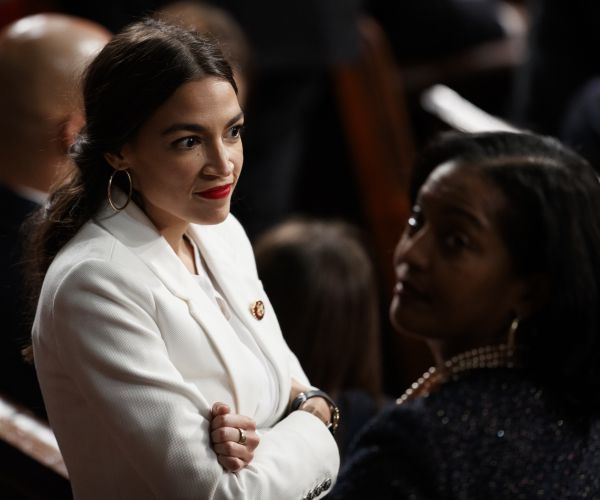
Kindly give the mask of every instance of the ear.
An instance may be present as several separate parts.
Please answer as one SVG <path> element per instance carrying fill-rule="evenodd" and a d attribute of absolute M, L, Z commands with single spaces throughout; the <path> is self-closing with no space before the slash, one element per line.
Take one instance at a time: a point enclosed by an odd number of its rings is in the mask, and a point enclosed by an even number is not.
<path fill-rule="evenodd" d="M 534 314 L 544 306 L 548 299 L 550 294 L 550 284 L 548 276 L 542 273 L 536 273 L 527 277 L 523 278 L 522 288 L 518 302 L 515 308 L 516 315 L 521 319 L 526 318 Z"/>
<path fill-rule="evenodd" d="M 116 170 L 125 170 L 130 167 L 124 155 L 120 152 L 110 152 L 104 153 L 104 157 L 109 164 Z"/>

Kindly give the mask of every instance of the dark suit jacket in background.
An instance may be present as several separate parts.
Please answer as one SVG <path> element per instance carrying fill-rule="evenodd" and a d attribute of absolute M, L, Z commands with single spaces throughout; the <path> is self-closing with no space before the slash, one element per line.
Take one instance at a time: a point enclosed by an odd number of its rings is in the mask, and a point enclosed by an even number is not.
<path fill-rule="evenodd" d="M 45 411 L 34 367 L 24 362 L 20 353 L 21 348 L 30 336 L 30 332 L 26 318 L 27 305 L 24 288 L 24 277 L 20 267 L 22 248 L 19 231 L 24 219 L 37 209 L 38 205 L 20 196 L 4 186 L 0 185 L 0 260 L 2 268 L 0 274 L 0 316 L 2 324 L 0 338 L 0 394 L 28 407 L 38 415 L 45 418 Z"/>

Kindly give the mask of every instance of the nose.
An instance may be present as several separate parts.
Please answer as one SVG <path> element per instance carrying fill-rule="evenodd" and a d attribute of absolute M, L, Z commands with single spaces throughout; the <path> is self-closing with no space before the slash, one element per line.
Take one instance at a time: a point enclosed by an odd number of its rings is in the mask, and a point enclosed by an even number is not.
<path fill-rule="evenodd" d="M 234 172 L 234 163 L 232 160 L 232 156 L 226 144 L 221 141 L 216 141 L 206 148 L 206 163 L 203 168 L 202 171 L 205 175 L 217 177 L 228 177 Z"/>
<path fill-rule="evenodd" d="M 426 269 L 429 263 L 432 240 L 432 236 L 427 224 L 415 233 L 411 234 L 407 226 L 395 249 L 394 256 L 394 267 L 397 269 L 404 264 L 412 268 L 421 270 Z"/>

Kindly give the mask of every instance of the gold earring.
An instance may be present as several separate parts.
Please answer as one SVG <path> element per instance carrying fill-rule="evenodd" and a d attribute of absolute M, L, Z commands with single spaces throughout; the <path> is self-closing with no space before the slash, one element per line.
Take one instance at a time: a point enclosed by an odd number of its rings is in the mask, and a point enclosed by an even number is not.
<path fill-rule="evenodd" d="M 107 198 L 109 203 L 111 207 L 115 212 L 119 212 L 123 210 L 128 205 L 131 200 L 132 194 L 133 189 L 131 176 L 128 170 L 129 169 L 119 170 L 114 169 L 109 178 L 107 190 Z M 112 198 L 112 185 L 114 176 L 119 172 L 123 172 L 126 174 L 129 184 L 128 197 L 124 204 L 120 207 L 116 206 Z"/>
<path fill-rule="evenodd" d="M 520 321 L 518 316 L 514 316 L 516 317 L 512 320 L 508 333 L 507 340 L 507 345 L 510 350 L 514 350 L 516 345 L 515 337 L 516 335 L 516 331 L 518 330 L 519 324 Z"/>

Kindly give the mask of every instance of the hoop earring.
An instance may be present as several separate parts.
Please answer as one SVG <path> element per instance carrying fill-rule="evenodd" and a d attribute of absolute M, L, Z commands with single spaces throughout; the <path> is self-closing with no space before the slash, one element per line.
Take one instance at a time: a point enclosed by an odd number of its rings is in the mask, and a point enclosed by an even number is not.
<path fill-rule="evenodd" d="M 518 316 L 514 316 L 516 317 L 512 320 L 508 333 L 507 340 L 507 345 L 509 349 L 514 350 L 516 345 L 515 337 L 519 326 L 520 320 Z"/>
<path fill-rule="evenodd" d="M 114 169 L 109 178 L 107 190 L 107 198 L 109 203 L 111 207 L 115 212 L 119 212 L 126 208 L 131 200 L 132 194 L 133 189 L 131 176 L 128 169 L 122 170 L 118 170 Z M 116 206 L 112 198 L 112 185 L 114 176 L 119 172 L 123 172 L 126 174 L 129 184 L 128 197 L 124 204 L 120 207 Z"/>

